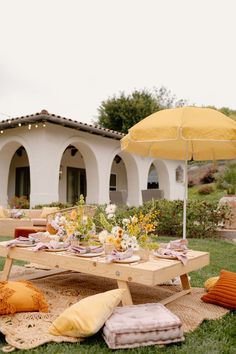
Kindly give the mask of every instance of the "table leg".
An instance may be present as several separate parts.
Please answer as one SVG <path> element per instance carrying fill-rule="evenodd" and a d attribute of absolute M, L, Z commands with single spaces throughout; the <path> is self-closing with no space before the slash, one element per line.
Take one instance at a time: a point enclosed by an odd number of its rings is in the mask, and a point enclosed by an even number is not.
<path fill-rule="evenodd" d="M 190 283 L 189 281 L 188 274 L 184 274 L 180 276 L 180 278 L 183 290 L 187 290 L 191 289 Z"/>
<path fill-rule="evenodd" d="M 182 287 L 183 290 L 180 291 L 160 301 L 158 301 L 164 305 L 165 305 L 185 295 L 190 293 L 191 292 L 191 288 L 188 277 L 188 274 L 184 274 L 180 276 L 181 283 Z"/>
<path fill-rule="evenodd" d="M 117 280 L 118 287 L 121 289 L 125 289 L 126 290 L 123 296 L 122 300 L 122 304 L 123 306 L 132 305 L 133 303 L 129 287 L 126 281 Z"/>
<path fill-rule="evenodd" d="M 1 280 L 3 281 L 8 280 L 11 269 L 13 263 L 13 259 L 12 259 L 8 257 L 7 257 L 5 262 L 2 274 Z"/>

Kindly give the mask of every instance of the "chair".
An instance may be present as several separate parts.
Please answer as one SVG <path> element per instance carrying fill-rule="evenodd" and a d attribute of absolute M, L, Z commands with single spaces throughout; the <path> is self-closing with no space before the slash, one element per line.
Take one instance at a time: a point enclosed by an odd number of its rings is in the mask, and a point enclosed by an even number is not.
<path fill-rule="evenodd" d="M 148 189 L 140 191 L 142 192 L 142 197 L 143 203 L 153 199 L 164 199 L 164 191 L 160 189 Z"/>
<path fill-rule="evenodd" d="M 127 196 L 127 192 L 125 191 L 110 191 L 109 194 L 110 198 L 110 202 L 113 204 L 126 204 Z"/>

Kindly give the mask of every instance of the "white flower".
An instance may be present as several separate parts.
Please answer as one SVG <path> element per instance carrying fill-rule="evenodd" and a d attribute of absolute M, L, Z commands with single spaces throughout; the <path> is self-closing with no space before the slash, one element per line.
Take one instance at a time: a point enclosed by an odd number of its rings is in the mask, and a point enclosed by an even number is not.
<path fill-rule="evenodd" d="M 111 233 L 115 236 L 119 235 L 118 234 L 118 232 L 121 228 L 118 226 L 114 226 L 111 231 Z"/>
<path fill-rule="evenodd" d="M 124 218 L 122 221 L 123 226 L 124 225 L 128 225 L 130 223 L 130 219 Z"/>
<path fill-rule="evenodd" d="M 131 217 L 130 217 L 132 224 L 134 224 L 138 222 L 138 218 L 135 216 Z"/>
<path fill-rule="evenodd" d="M 134 244 L 132 248 L 134 250 L 139 250 L 139 245 L 138 244 Z"/>
<path fill-rule="evenodd" d="M 105 243 L 106 239 L 108 235 L 108 231 L 106 230 L 104 230 L 100 232 L 98 236 L 99 240 L 102 244 Z"/>
<path fill-rule="evenodd" d="M 126 249 L 125 250 L 128 248 L 128 244 L 126 240 L 122 240 L 121 243 L 121 244 L 122 249 Z"/>
<path fill-rule="evenodd" d="M 60 229 L 59 228 L 59 227 L 58 223 L 54 220 L 51 221 L 51 226 L 56 230 Z"/>
<path fill-rule="evenodd" d="M 123 234 L 123 240 L 128 240 L 129 238 L 128 234 Z"/>
<path fill-rule="evenodd" d="M 111 213 L 107 215 L 107 219 L 112 219 L 114 216 L 115 215 Z"/>
<path fill-rule="evenodd" d="M 117 208 L 115 204 L 108 204 L 105 210 L 106 214 L 114 214 L 116 210 L 116 208 Z"/>

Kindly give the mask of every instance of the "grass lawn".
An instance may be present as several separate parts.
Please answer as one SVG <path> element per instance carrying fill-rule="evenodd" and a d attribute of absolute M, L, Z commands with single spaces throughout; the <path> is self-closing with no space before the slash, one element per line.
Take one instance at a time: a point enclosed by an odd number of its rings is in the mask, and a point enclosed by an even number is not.
<path fill-rule="evenodd" d="M 183 343 L 177 344 L 173 344 L 162 347 L 154 346 L 145 347 L 134 349 L 118 350 L 117 353 L 122 354 L 129 354 L 133 353 L 144 354 L 158 353 L 163 354 L 228 354 L 236 354 L 236 311 L 233 311 L 218 320 L 210 321 L 205 321 L 192 333 L 187 334 Z M 196 250 L 209 251 L 211 258 L 210 265 L 198 271 L 190 273 L 192 287 L 202 287 L 205 280 L 209 277 L 217 275 L 222 268 L 236 272 L 236 245 L 222 240 L 193 239 L 189 241 L 189 247 Z M 76 353 L 87 354 L 116 353 L 108 348 L 102 338 L 100 332 L 98 334 L 90 338 L 83 343 L 79 344 L 69 344 L 65 343 L 59 344 L 50 344 L 44 345 L 33 350 L 24 351 L 20 350 L 16 353 L 39 353 L 46 354 L 57 353 L 69 354 Z M 3 335 L 0 339 L 0 346 L 5 344 Z M 0 270 L 4 264 L 3 259 L 0 258 Z M 160 238 L 161 241 L 171 240 L 168 238 Z"/>
<path fill-rule="evenodd" d="M 198 189 L 203 185 L 199 185 L 188 188 L 188 199 L 191 200 L 197 200 L 201 201 L 205 200 L 210 202 L 213 201 L 219 201 L 222 197 L 226 195 L 226 192 L 222 190 L 216 189 L 214 183 L 210 184 L 208 184 L 208 186 L 212 186 L 214 190 L 213 191 L 212 193 L 206 195 L 198 193 Z"/>

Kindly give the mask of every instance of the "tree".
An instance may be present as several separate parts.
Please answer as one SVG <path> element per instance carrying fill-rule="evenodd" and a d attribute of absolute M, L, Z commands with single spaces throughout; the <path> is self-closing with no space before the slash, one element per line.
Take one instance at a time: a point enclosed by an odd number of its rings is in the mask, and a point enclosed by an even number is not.
<path fill-rule="evenodd" d="M 98 124 L 105 128 L 126 133 L 127 133 L 128 129 L 141 120 L 153 113 L 166 108 L 170 108 L 174 106 L 182 106 L 185 104 L 185 100 L 176 101 L 176 98 L 164 87 L 159 88 L 161 89 L 154 88 L 153 93 L 145 89 L 140 91 L 136 90 L 127 96 L 123 91 L 118 97 L 114 96 L 102 102 L 98 110 L 98 118 L 95 124 Z"/>
<path fill-rule="evenodd" d="M 229 117 L 235 120 L 236 120 L 236 110 L 233 110 L 227 107 L 222 107 L 218 109 L 214 106 L 210 105 L 211 106 L 207 106 L 205 107 L 215 109 L 217 110 Z"/>

